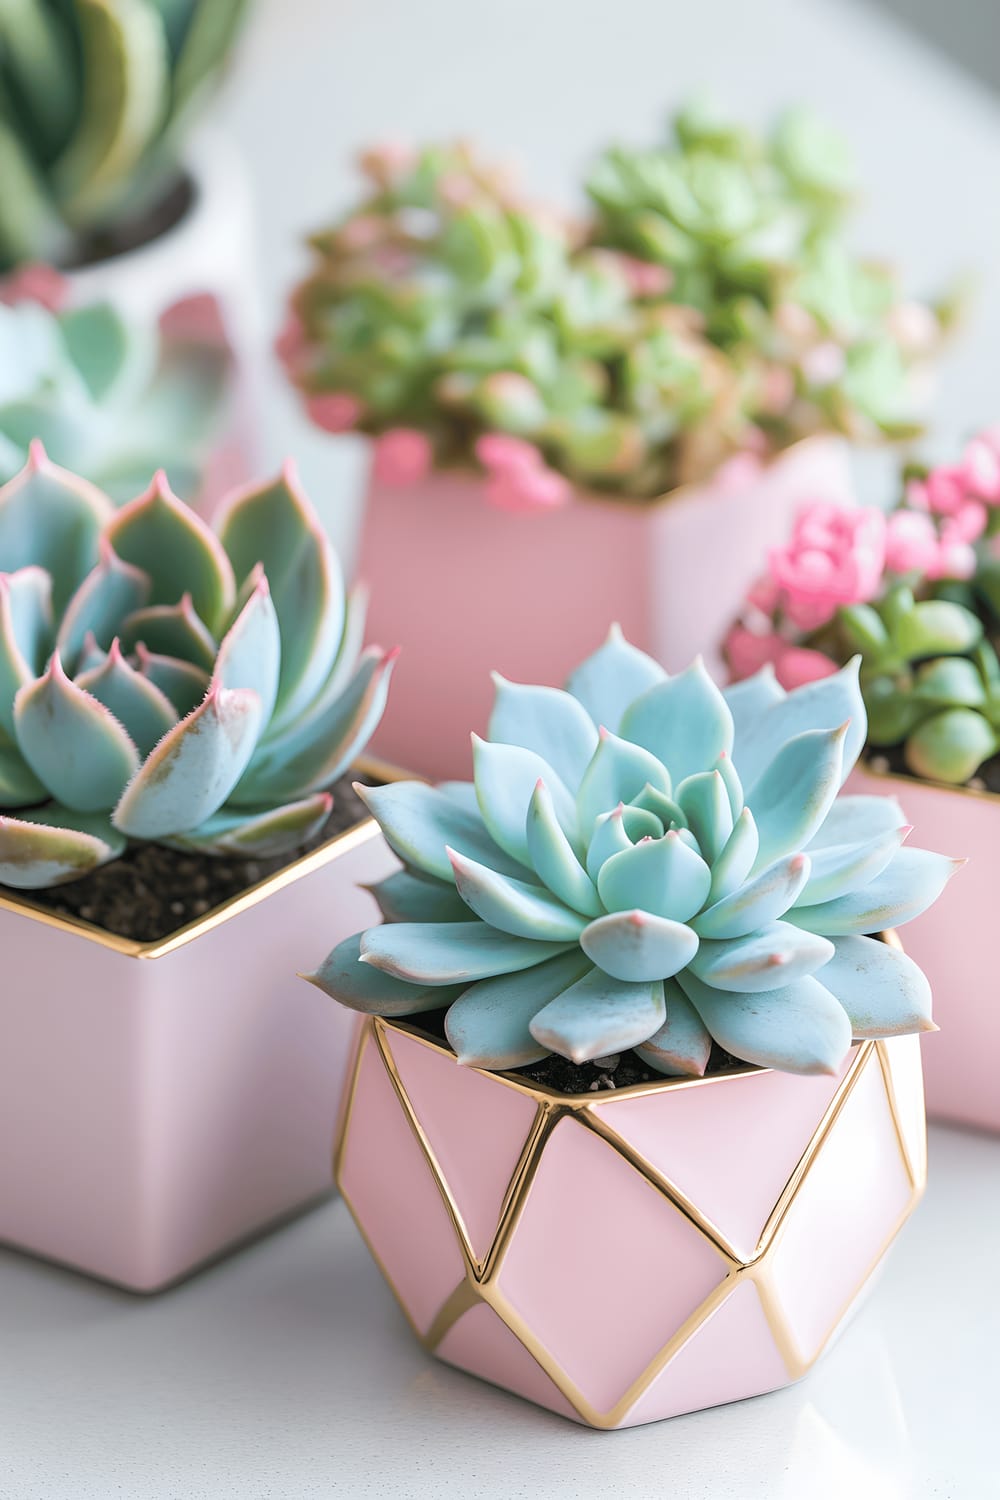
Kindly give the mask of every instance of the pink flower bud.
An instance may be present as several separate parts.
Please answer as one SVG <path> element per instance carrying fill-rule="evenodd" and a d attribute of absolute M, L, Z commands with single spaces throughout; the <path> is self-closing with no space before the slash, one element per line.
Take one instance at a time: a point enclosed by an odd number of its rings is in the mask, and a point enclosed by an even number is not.
<path fill-rule="evenodd" d="M 403 486 L 417 483 L 429 473 L 433 463 L 433 447 L 426 434 L 416 429 L 402 428 L 389 429 L 377 438 L 374 445 L 373 474 L 376 480 L 386 485 Z"/>
<path fill-rule="evenodd" d="M 476 457 L 486 470 L 504 474 L 542 467 L 544 460 L 540 450 L 534 445 L 522 439 L 504 433 L 490 432 L 479 437 L 475 444 Z"/>
<path fill-rule="evenodd" d="M 927 507 L 934 514 L 945 516 L 956 514 L 967 497 L 967 482 L 962 468 L 958 466 L 942 466 L 930 470 L 924 482 Z"/>
<path fill-rule="evenodd" d="M 26 264 L 0 280 L 0 303 L 11 306 L 23 301 L 36 302 L 53 313 L 58 313 L 68 304 L 71 290 L 71 281 L 46 263 L 35 262 Z"/>
<path fill-rule="evenodd" d="M 775 663 L 785 643 L 773 632 L 761 634 L 752 631 L 740 624 L 732 626 L 726 638 L 723 649 L 733 680 L 738 681 L 753 675 L 766 665 Z"/>
<path fill-rule="evenodd" d="M 887 517 L 886 536 L 886 568 L 893 573 L 923 572 L 933 564 L 938 552 L 938 539 L 935 526 L 929 515 L 921 511 L 901 509 Z"/>
<path fill-rule="evenodd" d="M 362 404 L 353 394 L 343 391 L 338 391 L 311 396 L 306 401 L 306 409 L 308 417 L 315 425 L 328 432 L 339 434 L 349 431 L 355 427 L 362 413 Z"/>
<path fill-rule="evenodd" d="M 517 512 L 536 511 L 555 508 L 567 503 L 571 494 L 571 486 L 565 478 L 552 469 L 543 466 L 536 468 L 513 469 L 494 473 L 486 482 L 486 499 L 500 509 Z"/>
<path fill-rule="evenodd" d="M 786 645 L 779 654 L 775 665 L 776 675 L 780 684 L 788 691 L 832 675 L 838 671 L 838 665 L 824 653 L 817 650 Z"/>

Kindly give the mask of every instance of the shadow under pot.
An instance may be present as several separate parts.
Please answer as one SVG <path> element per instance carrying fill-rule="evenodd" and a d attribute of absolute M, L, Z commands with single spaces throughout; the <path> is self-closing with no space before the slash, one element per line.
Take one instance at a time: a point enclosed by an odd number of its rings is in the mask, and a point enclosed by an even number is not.
<path fill-rule="evenodd" d="M 515 512 L 499 508 L 487 498 L 487 479 L 473 472 L 436 472 L 416 484 L 391 486 L 372 478 L 363 517 L 358 574 L 371 588 L 370 637 L 399 643 L 403 648 L 386 711 L 373 739 L 373 752 L 434 780 L 467 777 L 471 770 L 470 729 L 484 735 L 493 695 L 489 669 L 513 681 L 561 686 L 573 668 L 598 646 L 594 621 L 617 621 L 627 638 L 674 673 L 702 652 L 709 670 L 721 678 L 719 647 L 730 621 L 732 599 L 745 597 L 769 545 L 782 541 L 803 498 L 853 504 L 846 445 L 839 438 L 819 436 L 798 442 L 766 464 L 744 455 L 704 483 L 683 486 L 656 500 L 640 501 L 612 495 L 575 493 L 567 504 L 545 511 Z"/>
<path fill-rule="evenodd" d="M 339 1136 L 336 1179 L 367 1243 L 424 1348 L 448 1363 L 583 1424 L 603 1430 L 632 1426 L 772 1391 L 802 1377 L 836 1335 L 924 1190 L 926 1147 L 919 1042 L 916 1036 L 856 1044 L 836 1076 L 805 1077 L 748 1067 L 695 1080 L 660 1079 L 612 1091 L 559 1094 L 517 1073 L 492 1074 L 459 1065 L 448 1046 L 410 1023 L 366 1018 L 358 1038 Z"/>
<path fill-rule="evenodd" d="M 0 998 L 0 1243 L 62 1263 L 135 1292 L 157 1291 L 333 1191 L 332 1143 L 356 1021 L 295 977 L 300 957 L 316 930 L 332 922 L 342 937 L 374 918 L 374 901 L 358 884 L 379 881 L 395 866 L 374 821 L 362 816 L 320 846 L 157 942 L 130 941 L 9 891 L 0 894 L 0 945 L 5 959 Z"/>
<path fill-rule="evenodd" d="M 907 927 L 906 950 L 928 977 L 934 998 L 934 1013 L 941 1030 L 927 1037 L 924 1061 L 929 1116 L 1000 1133 L 1000 1083 L 996 1063 L 1000 1050 L 1000 1018 L 991 935 L 996 916 L 998 853 L 1000 846 L 1000 795 L 933 783 L 912 776 L 878 772 L 860 761 L 844 789 L 849 793 L 897 796 L 907 820 L 920 828 L 921 839 L 934 847 L 955 847 L 970 857 L 958 883 L 947 886 L 937 903 Z"/>

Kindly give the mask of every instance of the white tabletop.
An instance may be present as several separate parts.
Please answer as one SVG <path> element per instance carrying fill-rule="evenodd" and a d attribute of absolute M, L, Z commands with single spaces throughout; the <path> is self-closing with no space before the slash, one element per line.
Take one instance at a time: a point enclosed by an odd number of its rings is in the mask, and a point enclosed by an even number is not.
<path fill-rule="evenodd" d="M 996 1425 L 1000 1351 L 1000 1141 L 938 1129 L 932 1139 L 930 1194 L 893 1254 L 871 1301 L 826 1360 L 801 1386 L 752 1402 L 617 1435 L 589 1433 L 434 1363 L 414 1344 L 340 1203 L 333 1203 L 161 1298 L 144 1302 L 12 1254 L 0 1254 L 0 1498 L 7 1500 L 278 1500 L 365 1496 L 566 1497 L 692 1500 L 988 1500 L 999 1492 Z M 607 137 L 649 138 L 669 104 L 703 81 L 751 119 L 794 97 L 811 101 L 842 123 L 861 157 L 868 196 L 856 240 L 906 261 L 914 287 L 931 288 L 963 265 L 984 269 L 975 318 L 950 362 L 938 416 L 942 452 L 963 432 L 1000 415 L 1000 206 L 1000 110 L 987 92 L 899 29 L 846 0 L 366 0 L 272 0 L 263 6 L 222 114 L 250 156 L 260 202 L 262 268 L 270 321 L 276 325 L 281 293 L 302 261 L 294 237 L 351 197 L 350 150 L 371 137 L 476 135 L 490 150 L 519 156 L 535 189 L 569 199 L 571 175 Z M 269 446 L 300 453 L 307 482 L 349 555 L 357 522 L 356 461 L 304 428 L 277 380 L 270 394 Z"/>
<path fill-rule="evenodd" d="M 801 1384 L 772 1395 L 623 1433 L 593 1433 L 437 1363 L 418 1346 L 365 1250 L 343 1203 L 330 1203 L 169 1293 L 144 1301 L 12 1253 L 0 1254 L 3 1341 L 0 1362 L 0 1494 L 7 1500 L 359 1500 L 367 1496 L 414 1500 L 446 1494 L 461 1500 L 663 1500 L 988 1500 L 997 1495 L 996 1407 L 1000 1384 L 1000 1318 L 995 1291 L 1000 1245 L 1000 1140 L 938 1128 L 932 1132 L 929 1194 L 899 1240 L 869 1301 L 836 1345 Z"/>

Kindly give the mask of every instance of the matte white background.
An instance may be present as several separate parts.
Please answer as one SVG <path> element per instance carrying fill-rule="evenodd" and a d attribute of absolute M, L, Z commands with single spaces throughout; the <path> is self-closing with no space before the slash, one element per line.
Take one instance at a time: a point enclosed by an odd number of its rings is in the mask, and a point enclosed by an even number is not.
<path fill-rule="evenodd" d="M 994 1288 L 1000 1248 L 1000 1142 L 954 1131 L 933 1133 L 930 1194 L 896 1249 L 868 1307 L 810 1379 L 786 1393 L 616 1436 L 585 1432 L 432 1362 L 415 1346 L 340 1203 L 334 1203 L 161 1298 L 144 1302 L 16 1255 L 0 1251 L 0 1500 L 324 1500 L 328 1497 L 564 1497 L 704 1500 L 978 1500 L 996 1495 L 996 1403 L 1000 1385 L 1000 1314 Z M 971 323 L 949 363 L 938 409 L 938 449 L 1000 414 L 1000 191 L 1000 111 L 986 92 L 902 31 L 846 0 L 359 0 L 274 0 L 262 7 L 220 114 L 248 155 L 258 193 L 262 283 L 270 324 L 276 328 L 284 289 L 304 262 L 295 238 L 351 199 L 353 149 L 370 138 L 473 135 L 492 151 L 520 158 L 531 186 L 569 202 L 578 169 L 609 136 L 648 140 L 669 105 L 703 82 L 741 114 L 762 120 L 783 101 L 807 99 L 839 121 L 859 152 L 867 195 L 856 240 L 906 262 L 914 288 L 930 289 L 965 267 L 982 273 Z M 278 380 L 271 382 L 266 430 L 269 459 L 294 450 L 323 513 L 349 555 L 356 529 L 358 461 L 346 445 L 307 433 Z M 596 1344 L 614 1332 L 594 1326 Z"/>

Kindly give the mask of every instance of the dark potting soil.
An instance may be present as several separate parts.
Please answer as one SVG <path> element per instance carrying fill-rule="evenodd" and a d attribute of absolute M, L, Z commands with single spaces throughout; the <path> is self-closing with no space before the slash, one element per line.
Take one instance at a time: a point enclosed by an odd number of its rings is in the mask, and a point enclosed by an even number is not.
<path fill-rule="evenodd" d="M 894 746 L 870 751 L 864 761 L 874 772 L 884 771 L 918 781 L 924 780 L 915 776 L 905 763 L 902 746 Z M 970 789 L 1000 795 L 1000 754 L 984 763 L 965 786 Z M 945 786 L 949 783 L 933 783 Z"/>
<path fill-rule="evenodd" d="M 513 1070 L 515 1075 L 559 1093 L 573 1095 L 625 1088 L 640 1083 L 664 1081 L 666 1076 L 649 1067 L 634 1050 L 629 1049 L 619 1054 L 579 1065 L 554 1054 L 535 1063 Z M 423 1013 L 415 1023 L 417 1029 L 447 1044 L 444 1021 L 446 1010 Z M 705 1076 L 746 1068 L 746 1064 L 714 1045 Z"/>
<path fill-rule="evenodd" d="M 185 176 L 175 182 L 166 193 L 141 215 L 82 235 L 77 241 L 72 259 L 61 269 L 76 270 L 98 263 L 143 247 L 175 227 L 189 212 L 195 200 L 195 189 L 190 179 Z"/>
<path fill-rule="evenodd" d="M 122 856 L 78 881 L 31 893 L 33 903 L 61 916 L 77 918 L 122 937 L 139 942 L 158 942 L 290 865 L 339 833 L 346 831 L 367 817 L 366 809 L 351 786 L 353 781 L 376 785 L 374 779 L 350 772 L 333 786 L 334 806 L 320 834 L 290 854 L 268 859 L 195 855 L 145 843 L 131 844 Z"/>

